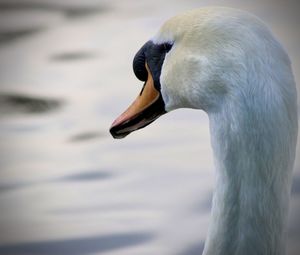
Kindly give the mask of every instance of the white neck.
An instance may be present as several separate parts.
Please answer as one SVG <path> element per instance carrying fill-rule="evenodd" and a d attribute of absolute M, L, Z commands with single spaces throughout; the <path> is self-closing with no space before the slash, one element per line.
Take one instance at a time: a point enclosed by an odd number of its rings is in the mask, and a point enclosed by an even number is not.
<path fill-rule="evenodd" d="M 285 226 L 291 182 L 291 178 L 297 138 L 297 94 L 289 59 L 285 51 L 262 22 L 246 13 L 226 8 L 209 8 L 192 11 L 172 19 L 165 24 L 154 40 L 157 43 L 174 41 L 171 51 L 165 57 L 160 79 L 162 95 L 167 112 L 182 107 L 201 109 L 209 113 L 211 136 L 217 174 L 210 229 L 204 251 L 204 255 L 280 255 L 284 253 L 285 245 Z"/>
<path fill-rule="evenodd" d="M 230 106 L 224 108 L 223 112 L 209 114 L 212 144 L 215 156 L 216 174 L 217 175 L 213 200 L 212 215 L 209 233 L 203 254 L 208 255 L 254 255 L 275 255 L 284 254 L 285 246 L 285 224 L 288 206 L 292 168 L 294 156 L 295 142 L 291 140 L 295 131 L 295 123 L 287 123 L 293 127 L 283 129 L 287 125 L 285 117 L 281 118 L 282 112 L 278 113 L 269 109 L 264 114 L 264 110 L 257 110 L 255 104 L 244 105 L 238 110 Z"/>

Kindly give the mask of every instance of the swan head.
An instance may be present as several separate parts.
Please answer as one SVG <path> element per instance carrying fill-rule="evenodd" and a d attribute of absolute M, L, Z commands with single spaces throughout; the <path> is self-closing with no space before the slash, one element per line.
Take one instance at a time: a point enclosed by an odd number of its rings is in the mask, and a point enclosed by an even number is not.
<path fill-rule="evenodd" d="M 191 108 L 204 110 L 209 114 L 224 111 L 229 111 L 243 104 L 248 97 L 252 98 L 261 97 L 263 102 L 266 90 L 276 90 L 276 88 L 268 88 L 268 79 L 290 79 L 290 65 L 289 60 L 283 49 L 263 23 L 255 17 L 246 12 L 229 8 L 217 7 L 209 7 L 187 12 L 172 18 L 165 23 L 154 37 L 144 44 L 134 57 L 133 66 L 134 72 L 138 79 L 145 83 L 140 94 L 131 106 L 118 118 L 113 122 L 110 131 L 114 138 L 123 138 L 131 132 L 146 126 L 163 114 L 178 108 Z M 293 90 L 286 89 L 282 93 L 294 94 Z"/>

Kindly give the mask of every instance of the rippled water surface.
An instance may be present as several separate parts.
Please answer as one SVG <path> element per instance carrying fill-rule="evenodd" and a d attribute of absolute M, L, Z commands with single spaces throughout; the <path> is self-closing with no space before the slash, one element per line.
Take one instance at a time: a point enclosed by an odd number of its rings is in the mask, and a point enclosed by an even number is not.
<path fill-rule="evenodd" d="M 127 0 L 123 1 L 93 0 L 84 1 L 74 0 L 62 1 L 36 0 L 0 1 L 0 221 L 0 254 L 76 255 L 93 254 L 151 255 L 155 254 L 174 255 L 198 255 L 202 252 L 208 224 L 213 186 L 213 165 L 207 118 L 203 111 L 179 110 L 161 118 L 146 129 L 135 133 L 122 140 L 113 140 L 108 133 L 109 124 L 128 105 L 143 85 L 135 78 L 131 69 L 131 62 L 135 53 L 157 30 L 164 20 L 182 11 L 206 5 L 223 5 L 245 9 L 255 13 L 269 25 L 285 46 L 292 59 L 296 80 L 299 85 L 300 50 L 299 21 L 296 1 L 207 1 L 163 1 Z M 300 165 L 297 157 L 292 193 L 288 245 L 288 255 L 299 255 L 300 227 Z"/>

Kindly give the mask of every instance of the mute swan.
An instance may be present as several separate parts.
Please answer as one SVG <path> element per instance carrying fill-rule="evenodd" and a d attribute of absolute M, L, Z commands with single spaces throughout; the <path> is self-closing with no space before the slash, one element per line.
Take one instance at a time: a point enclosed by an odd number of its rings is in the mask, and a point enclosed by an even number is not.
<path fill-rule="evenodd" d="M 214 154 L 216 171 L 216 182 L 213 200 L 211 221 L 203 255 L 277 255 L 285 253 L 285 229 L 298 128 L 296 89 L 289 59 L 285 51 L 262 22 L 252 15 L 242 11 L 229 8 L 215 7 L 208 7 L 197 10 L 193 10 L 172 18 L 165 23 L 156 35 L 139 50 L 134 59 L 133 64 L 135 75 L 145 83 L 140 94 L 131 106 L 118 118 L 113 122 L 110 131 L 114 138 L 123 138 L 131 132 L 149 124 L 163 114 L 172 110 L 184 107 L 204 110 L 209 115 L 211 142 Z"/>

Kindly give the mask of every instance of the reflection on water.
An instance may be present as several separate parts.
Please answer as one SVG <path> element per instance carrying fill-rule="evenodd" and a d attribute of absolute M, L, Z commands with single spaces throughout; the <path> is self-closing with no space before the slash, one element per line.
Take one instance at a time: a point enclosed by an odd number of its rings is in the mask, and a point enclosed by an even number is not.
<path fill-rule="evenodd" d="M 85 169 L 85 171 L 75 174 L 65 176 L 58 179 L 56 180 L 63 181 L 71 182 L 75 181 L 79 182 L 92 181 L 96 181 L 105 179 L 111 177 L 111 175 L 109 172 L 97 171 L 86 171 Z"/>
<path fill-rule="evenodd" d="M 6 183 L 0 183 L 0 194 L 6 192 L 31 187 L 35 185 L 47 184 L 56 183 L 79 182 L 87 182 L 91 181 L 95 182 L 105 180 L 112 177 L 111 173 L 107 171 L 96 170 L 92 171 L 84 170 L 82 172 L 66 175 L 56 178 L 49 179 L 45 180 L 16 182 Z"/>
<path fill-rule="evenodd" d="M 149 241 L 154 238 L 151 233 L 125 233 L 123 234 L 119 234 L 103 236 L 95 236 L 78 238 L 62 240 L 52 241 L 36 242 L 19 244 L 9 245 L 0 245 L 0 254 L 7 254 L 22 255 L 26 254 L 37 255 L 64 255 L 68 254 L 77 255 L 83 255 L 95 253 L 99 254 L 110 251 L 123 249 L 127 247 L 138 245 L 142 244 Z"/>
<path fill-rule="evenodd" d="M 103 137 L 107 135 L 103 133 L 95 131 L 90 131 L 88 132 L 84 132 L 71 136 L 70 141 L 75 143 L 88 141 L 91 140 Z"/>
<path fill-rule="evenodd" d="M 206 194 L 205 199 L 201 199 L 197 204 L 196 202 L 194 206 L 193 204 L 193 209 L 195 212 L 202 213 L 205 211 L 210 212 L 211 207 L 212 205 L 212 201 L 213 193 L 211 192 L 208 194 Z"/>
<path fill-rule="evenodd" d="M 105 212 L 108 213 L 116 211 L 122 211 L 129 210 L 133 211 L 133 210 L 137 209 L 138 206 L 129 205 L 127 204 L 123 204 L 119 203 L 118 205 L 106 206 L 108 205 L 102 205 L 86 207 L 78 207 L 70 208 L 72 207 L 58 209 L 48 212 L 49 213 L 53 214 L 66 215 L 64 216 L 71 215 L 81 214 L 84 215 L 94 213 L 101 213 Z"/>
<path fill-rule="evenodd" d="M 201 242 L 196 244 L 189 247 L 188 248 L 188 249 L 181 252 L 176 255 L 197 255 L 202 254 L 204 247 L 204 243 L 203 241 Z"/>
<path fill-rule="evenodd" d="M 55 54 L 50 57 L 51 60 L 59 62 L 75 61 L 79 60 L 83 60 L 93 58 L 97 55 L 91 52 L 77 51 L 75 52 L 66 52 Z"/>
<path fill-rule="evenodd" d="M 28 186 L 28 184 L 20 183 L 3 183 L 5 184 L 0 184 L 0 193 L 2 193 L 10 191 L 24 187 Z"/>
<path fill-rule="evenodd" d="M 30 28 L 26 29 L 23 29 L 11 31 L 0 31 L 0 46 L 3 44 L 11 43 L 12 42 L 23 38 L 29 36 L 31 36 L 41 31 L 41 29 L 39 28 Z M 1 10 L 0 12 L 1 14 Z"/>
<path fill-rule="evenodd" d="M 10 114 L 8 115 L 15 113 L 28 113 L 35 114 L 40 113 L 38 114 L 45 113 L 55 111 L 61 108 L 63 104 L 61 100 L 49 98 L 44 98 L 40 97 L 40 98 L 32 96 L 19 94 L 0 94 L 0 109 L 1 114 Z"/>
<path fill-rule="evenodd" d="M 105 7 L 98 3 L 96 6 L 77 6 L 67 5 L 61 2 L 54 3 L 56 1 L 51 2 L 45 1 L 38 1 L 40 2 L 34 1 L 32 2 L 28 1 L 24 2 L 18 1 L 19 2 L 4 1 L 0 1 L 0 12 L 24 11 L 28 10 L 29 11 L 35 10 L 36 11 L 61 12 L 66 16 L 64 17 L 71 18 L 81 18 L 86 17 L 97 14 L 107 11 L 107 7 Z"/>

